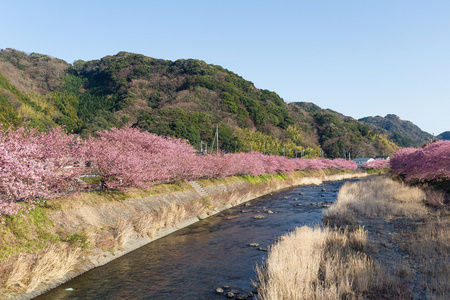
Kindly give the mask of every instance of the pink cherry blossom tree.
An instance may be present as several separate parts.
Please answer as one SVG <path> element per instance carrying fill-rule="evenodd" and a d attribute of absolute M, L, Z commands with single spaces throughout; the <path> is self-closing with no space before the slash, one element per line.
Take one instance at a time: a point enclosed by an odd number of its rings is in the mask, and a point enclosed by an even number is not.
<path fill-rule="evenodd" d="M 439 181 L 450 178 L 450 141 L 438 141 L 433 143 L 432 143 L 421 149 L 411 148 L 402 149 L 396 152 L 391 160 L 391 169 L 396 173 L 405 177 L 406 181 L 417 180 L 422 182 L 427 181 Z"/>
<path fill-rule="evenodd" d="M 390 168 L 390 161 L 388 160 L 373 160 L 375 161 L 371 161 L 364 164 L 364 168 L 367 169 L 377 170 L 386 169 Z"/>
<path fill-rule="evenodd" d="M 32 204 L 38 202 L 38 199 L 44 197 L 48 199 L 60 196 L 64 192 L 72 190 L 76 187 L 76 179 L 84 170 L 73 166 L 84 159 L 85 143 L 76 137 L 67 135 L 62 128 L 53 129 L 45 134 L 34 129 L 19 128 L 15 129 L 0 130 L 0 212 L 4 214 L 15 214 L 23 205 L 17 204 L 16 201 L 24 201 Z"/>

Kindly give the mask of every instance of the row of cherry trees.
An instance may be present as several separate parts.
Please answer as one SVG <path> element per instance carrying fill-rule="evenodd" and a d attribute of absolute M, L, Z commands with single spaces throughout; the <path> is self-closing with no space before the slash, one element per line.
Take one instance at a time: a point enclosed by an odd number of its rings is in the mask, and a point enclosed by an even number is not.
<path fill-rule="evenodd" d="M 404 176 L 406 181 L 417 180 L 421 182 L 430 181 L 438 181 L 450 179 L 450 141 L 438 141 L 428 145 L 421 149 L 411 148 L 400 149 L 400 150 L 396 152 L 391 160 L 391 168 L 396 174 Z"/>
<path fill-rule="evenodd" d="M 364 168 L 367 169 L 377 170 L 386 169 L 390 168 L 390 161 L 388 160 L 374 160 L 364 164 Z"/>
<path fill-rule="evenodd" d="M 356 163 L 342 159 L 329 160 L 325 159 L 289 159 L 285 157 L 273 155 L 264 155 L 258 152 L 230 154 L 202 155 L 196 154 L 195 149 L 185 141 L 173 138 L 159 136 L 133 128 L 114 129 L 97 133 L 98 137 L 91 137 L 86 140 L 67 134 L 61 127 L 45 133 L 32 129 L 19 128 L 0 130 L 0 213 L 12 215 L 26 207 L 18 201 L 23 201 L 34 204 L 41 198 L 51 199 L 72 192 L 78 192 L 77 184 L 82 174 L 96 174 L 100 176 L 102 187 L 109 189 L 126 189 L 132 187 L 146 188 L 156 184 L 179 181 L 186 181 L 204 178 L 221 178 L 234 175 L 258 175 L 291 172 L 295 170 L 317 170 L 326 169 L 355 170 Z M 90 168 L 85 167 L 87 161 L 91 164 Z"/>

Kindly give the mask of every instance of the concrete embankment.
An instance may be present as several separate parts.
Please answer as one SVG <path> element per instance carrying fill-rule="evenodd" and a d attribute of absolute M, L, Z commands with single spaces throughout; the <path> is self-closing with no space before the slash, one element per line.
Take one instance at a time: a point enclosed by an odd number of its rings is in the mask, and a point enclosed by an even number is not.
<path fill-rule="evenodd" d="M 232 177 L 224 179 L 214 179 L 167 185 L 152 188 L 146 191 L 135 191 L 128 193 L 87 193 L 49 203 L 43 208 L 39 208 L 40 220 L 39 228 L 30 232 L 28 238 L 44 236 L 42 243 L 28 251 L 23 247 L 15 254 L 3 259 L 0 268 L 3 273 L 0 283 L 4 286 L 0 291 L 11 298 L 28 299 L 41 294 L 91 269 L 105 264 L 144 245 L 221 211 L 275 191 L 295 186 L 366 176 L 366 173 L 345 173 L 317 171 L 318 172 L 297 172 L 287 175 L 276 175 L 252 177 Z M 1 225 L 5 227 L 3 232 L 14 231 L 7 222 Z"/>

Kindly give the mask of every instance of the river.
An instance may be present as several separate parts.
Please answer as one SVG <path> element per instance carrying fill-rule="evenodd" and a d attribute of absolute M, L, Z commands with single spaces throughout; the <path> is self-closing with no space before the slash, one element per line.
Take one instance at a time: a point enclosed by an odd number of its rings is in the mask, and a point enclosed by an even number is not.
<path fill-rule="evenodd" d="M 92 270 L 35 299 L 41 300 L 48 299 L 54 300 L 61 299 L 226 299 L 224 295 L 215 294 L 215 288 L 227 286 L 246 294 L 253 290 L 252 281 L 256 280 L 255 265 L 261 265 L 267 254 L 265 250 L 281 236 L 297 227 L 305 225 L 310 226 L 321 225 L 322 207 L 317 205 L 321 203 L 329 204 L 335 200 L 339 189 L 345 181 L 334 181 L 316 185 L 301 186 L 273 193 L 253 200 L 201 221 L 142 247 L 103 266 Z M 249 246 L 252 243 L 259 243 L 258 247 Z M 254 216 L 264 216 L 260 220 Z"/>

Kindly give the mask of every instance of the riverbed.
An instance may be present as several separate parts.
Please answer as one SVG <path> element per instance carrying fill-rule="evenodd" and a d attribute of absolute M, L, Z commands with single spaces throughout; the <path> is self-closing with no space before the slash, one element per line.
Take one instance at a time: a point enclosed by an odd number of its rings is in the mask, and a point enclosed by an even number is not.
<path fill-rule="evenodd" d="M 322 210 L 336 200 L 338 190 L 345 181 L 334 181 L 316 185 L 299 186 L 264 196 L 222 212 L 153 242 L 111 262 L 104 266 L 92 270 L 35 299 L 190 299 L 226 299 L 223 295 L 216 294 L 216 288 L 230 286 L 225 291 L 233 289 L 245 294 L 254 290 L 252 282 L 256 280 L 255 267 L 262 264 L 269 246 L 281 236 L 297 227 L 305 225 L 310 226 L 321 225 Z"/>

